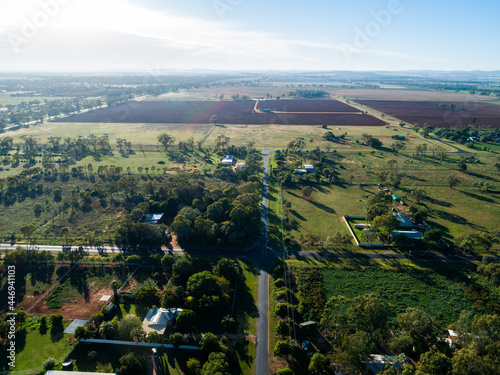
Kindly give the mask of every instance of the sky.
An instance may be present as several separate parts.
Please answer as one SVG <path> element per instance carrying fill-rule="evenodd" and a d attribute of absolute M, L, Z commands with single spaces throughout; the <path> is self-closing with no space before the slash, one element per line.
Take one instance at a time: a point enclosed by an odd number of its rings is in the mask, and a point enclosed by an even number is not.
<path fill-rule="evenodd" d="M 198 69 L 245 71 L 251 70 L 500 70 L 500 51 L 498 47 L 500 2 L 496 0 L 467 1 L 461 0 L 312 0 L 308 2 L 295 0 L 70 0 L 0 0 L 0 72 L 156 72 Z"/>

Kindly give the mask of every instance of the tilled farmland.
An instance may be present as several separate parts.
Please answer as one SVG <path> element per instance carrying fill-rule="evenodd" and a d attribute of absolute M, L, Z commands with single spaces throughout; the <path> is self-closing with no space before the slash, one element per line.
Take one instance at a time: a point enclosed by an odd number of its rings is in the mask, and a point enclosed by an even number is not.
<path fill-rule="evenodd" d="M 359 103 L 404 121 L 410 124 L 418 123 L 420 125 L 428 124 L 437 127 L 464 127 L 470 125 L 500 128 L 500 106 L 495 104 L 476 102 L 445 102 L 423 101 L 400 101 L 378 100 L 358 100 Z"/>
<path fill-rule="evenodd" d="M 364 115 L 358 110 L 350 106 L 335 100 L 310 100 L 291 100 L 287 101 L 266 101 L 257 103 L 257 111 L 255 101 L 236 102 L 224 101 L 174 101 L 170 102 L 154 101 L 133 102 L 53 120 L 59 122 L 97 123 L 183 123 L 200 124 L 209 123 L 212 116 L 217 115 L 217 123 L 222 124 L 265 125 L 269 124 L 280 125 L 325 125 L 382 126 L 386 123 L 370 115 Z M 270 113 L 262 112 L 262 109 L 272 109 Z"/>

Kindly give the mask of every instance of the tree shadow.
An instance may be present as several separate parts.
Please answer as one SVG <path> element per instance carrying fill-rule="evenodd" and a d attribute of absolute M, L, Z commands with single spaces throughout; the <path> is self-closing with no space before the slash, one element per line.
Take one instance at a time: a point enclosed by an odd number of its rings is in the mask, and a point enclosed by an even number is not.
<path fill-rule="evenodd" d="M 292 209 L 291 208 L 290 213 L 291 213 L 298 219 L 302 221 L 308 221 L 305 217 L 301 215 L 296 211 Z"/>
<path fill-rule="evenodd" d="M 440 200 L 435 198 L 431 198 L 430 201 L 434 204 L 444 207 L 453 207 L 454 205 L 452 203 L 443 201 Z"/>
<path fill-rule="evenodd" d="M 310 203 L 314 205 L 316 207 L 322 210 L 331 214 L 336 214 L 336 211 L 330 207 L 327 206 L 321 203 L 313 201 L 310 201 Z"/>
<path fill-rule="evenodd" d="M 51 337 L 51 341 L 55 343 L 58 342 L 64 338 L 64 328 L 62 324 L 58 324 L 56 325 L 52 325 L 50 333 Z"/>
<path fill-rule="evenodd" d="M 482 201 L 490 203 L 496 203 L 495 200 L 492 199 L 485 196 L 478 195 L 473 193 L 462 191 L 461 192 L 469 197 Z"/>

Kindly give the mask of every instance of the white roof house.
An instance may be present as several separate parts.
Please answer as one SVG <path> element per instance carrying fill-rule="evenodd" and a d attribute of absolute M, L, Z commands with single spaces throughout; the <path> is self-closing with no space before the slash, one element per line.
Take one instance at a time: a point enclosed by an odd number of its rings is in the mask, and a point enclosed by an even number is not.
<path fill-rule="evenodd" d="M 235 159 L 236 158 L 232 155 L 225 155 L 222 161 L 222 165 L 232 165 L 234 163 Z"/>
<path fill-rule="evenodd" d="M 142 327 L 146 334 L 149 334 L 149 332 L 156 331 L 161 335 L 164 333 L 167 327 L 172 325 L 174 321 L 183 309 L 179 308 L 155 308 L 149 310 L 143 322 Z"/>
<path fill-rule="evenodd" d="M 236 166 L 237 169 L 244 169 L 245 167 L 245 163 L 237 163 Z"/>
<path fill-rule="evenodd" d="M 315 170 L 314 166 L 310 164 L 305 164 L 304 167 L 305 170 L 309 172 L 314 172 Z"/>
<path fill-rule="evenodd" d="M 403 235 L 409 238 L 414 239 L 423 239 L 424 237 L 424 236 L 421 232 L 414 230 L 410 231 L 392 231 L 391 234 L 394 237 L 399 235 Z"/>
<path fill-rule="evenodd" d="M 412 221 L 407 217 L 399 213 L 394 214 L 394 215 L 399 222 L 400 223 L 400 227 L 404 227 L 409 228 L 414 227 L 414 225 Z"/>

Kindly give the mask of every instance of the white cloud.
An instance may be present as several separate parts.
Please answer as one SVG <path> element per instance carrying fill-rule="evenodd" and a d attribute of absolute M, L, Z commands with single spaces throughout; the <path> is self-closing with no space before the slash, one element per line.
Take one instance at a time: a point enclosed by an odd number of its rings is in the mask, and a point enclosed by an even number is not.
<path fill-rule="evenodd" d="M 264 32 L 242 31 L 236 25 L 223 21 L 213 21 L 179 15 L 167 10 L 163 11 L 149 9 L 127 0 L 0 0 L 0 30 L 3 36 L 0 40 L 0 70 L 24 69 L 32 64 L 32 70 L 98 70 L 102 69 L 119 70 L 146 70 L 153 65 L 166 69 L 190 69 L 194 68 L 229 69 L 350 69 L 342 47 L 315 42 L 299 40 L 287 40 Z M 415 56 L 404 55 L 389 51 L 362 50 L 364 55 L 403 60 L 414 60 Z M 29 38 L 24 38 L 26 22 L 38 23 L 39 27 Z M 23 37 L 26 41 L 13 48 L 11 34 Z M 49 16 L 43 20 L 43 13 Z"/>

